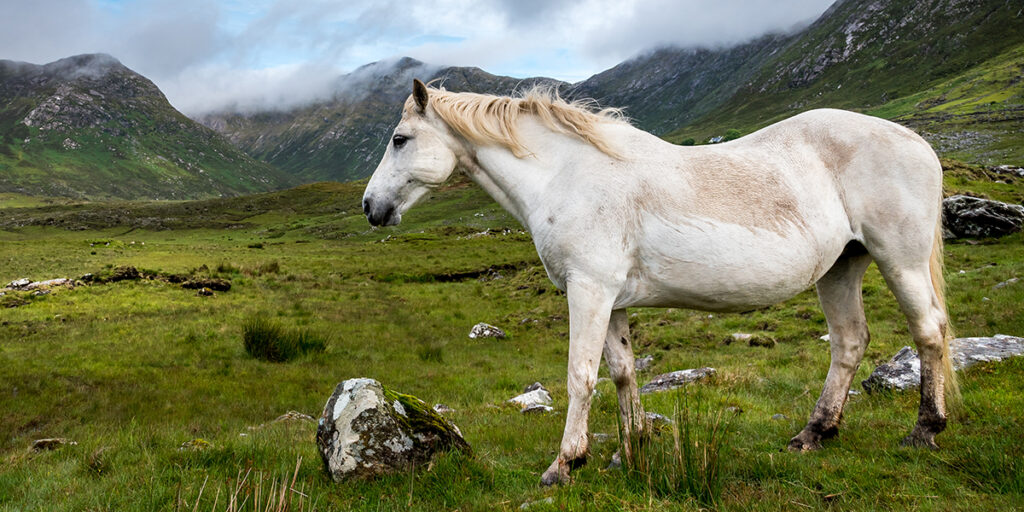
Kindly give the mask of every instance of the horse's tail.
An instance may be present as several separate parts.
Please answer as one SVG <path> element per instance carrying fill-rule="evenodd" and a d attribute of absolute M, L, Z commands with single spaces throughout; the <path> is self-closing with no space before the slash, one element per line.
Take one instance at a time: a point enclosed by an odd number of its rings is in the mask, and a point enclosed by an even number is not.
<path fill-rule="evenodd" d="M 952 359 L 950 351 L 950 342 L 955 336 L 945 299 L 946 285 L 944 276 L 941 202 L 940 203 L 940 214 L 936 225 L 933 246 L 930 261 L 930 269 L 931 279 L 938 305 L 945 318 L 945 324 L 942 330 L 943 338 L 943 350 L 942 355 L 944 380 L 944 388 L 947 404 L 957 406 L 962 402 L 962 398 L 956 374 L 952 364 Z"/>

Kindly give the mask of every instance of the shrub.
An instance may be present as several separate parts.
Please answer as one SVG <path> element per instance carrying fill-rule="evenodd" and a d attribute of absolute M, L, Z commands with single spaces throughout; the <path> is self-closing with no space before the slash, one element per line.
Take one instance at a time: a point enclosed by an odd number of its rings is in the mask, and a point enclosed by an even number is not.
<path fill-rule="evenodd" d="M 723 137 L 723 141 L 729 141 L 740 138 L 742 134 L 739 130 L 735 129 L 729 129 L 724 133 Z"/>
<path fill-rule="evenodd" d="M 680 142 L 680 145 L 685 146 L 692 146 L 696 144 L 695 138 L 691 137 Z"/>
<path fill-rule="evenodd" d="M 307 329 L 297 330 L 287 329 L 279 323 L 263 316 L 255 316 L 246 321 L 243 327 L 243 341 L 246 352 L 258 359 L 273 362 L 286 362 L 306 353 L 313 352 L 322 352 L 326 349 L 327 343 L 323 337 Z"/>

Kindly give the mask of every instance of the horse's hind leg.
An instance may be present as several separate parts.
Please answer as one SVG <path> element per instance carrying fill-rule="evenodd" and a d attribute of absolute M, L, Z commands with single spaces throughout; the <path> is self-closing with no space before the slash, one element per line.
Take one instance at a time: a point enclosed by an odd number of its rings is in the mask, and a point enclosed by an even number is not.
<path fill-rule="evenodd" d="M 802 431 L 789 442 L 788 449 L 795 451 L 803 451 L 819 449 L 821 440 L 836 435 L 850 386 L 869 340 L 869 335 L 862 302 L 862 277 L 872 258 L 857 244 L 843 254 L 826 274 L 817 283 L 818 295 L 828 323 L 831 349 L 831 361 L 824 387 L 807 424 Z"/>
<path fill-rule="evenodd" d="M 623 454 L 628 459 L 631 455 L 632 441 L 638 440 L 643 433 L 646 422 L 645 414 L 639 399 L 635 374 L 634 356 L 629 338 L 628 318 L 625 309 L 612 311 L 604 347 L 604 355 L 612 380 L 616 385 L 623 437 Z"/>
<path fill-rule="evenodd" d="M 917 347 L 921 366 L 921 397 L 917 422 L 911 434 L 903 440 L 903 445 L 937 448 L 934 437 L 946 428 L 946 418 L 944 388 L 945 375 L 944 368 L 946 353 L 945 336 L 947 325 L 946 313 L 933 285 L 927 259 L 915 265 L 886 264 L 879 260 L 879 268 L 907 318 L 910 331 Z"/>

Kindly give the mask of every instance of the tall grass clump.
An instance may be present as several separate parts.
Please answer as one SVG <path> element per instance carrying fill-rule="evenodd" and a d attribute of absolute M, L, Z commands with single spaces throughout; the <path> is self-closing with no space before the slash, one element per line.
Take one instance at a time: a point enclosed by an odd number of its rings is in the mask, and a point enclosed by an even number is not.
<path fill-rule="evenodd" d="M 623 457 L 623 467 L 628 484 L 638 491 L 648 492 L 657 497 L 675 499 L 694 498 L 701 506 L 712 507 L 720 503 L 723 485 L 722 460 L 729 450 L 729 443 L 733 428 L 731 422 L 733 414 L 721 409 L 713 409 L 701 392 L 680 391 L 677 395 L 670 428 L 671 438 L 663 435 L 631 436 L 629 457 Z"/>
<path fill-rule="evenodd" d="M 303 354 L 311 352 L 323 352 L 326 348 L 327 342 L 325 338 L 307 329 L 287 329 L 278 322 L 261 315 L 257 315 L 247 320 L 243 326 L 243 342 L 246 352 L 258 359 L 273 362 L 284 362 L 289 361 Z"/>

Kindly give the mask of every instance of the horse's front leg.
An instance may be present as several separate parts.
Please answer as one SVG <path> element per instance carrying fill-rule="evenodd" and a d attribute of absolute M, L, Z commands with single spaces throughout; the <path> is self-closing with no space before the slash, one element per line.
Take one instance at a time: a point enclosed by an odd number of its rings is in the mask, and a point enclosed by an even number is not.
<path fill-rule="evenodd" d="M 569 403 L 566 416 L 566 424 L 558 456 L 542 476 L 541 485 L 548 485 L 567 482 L 570 470 L 585 464 L 588 453 L 588 419 L 592 394 L 597 378 L 601 356 L 608 328 L 613 296 L 605 287 L 587 282 L 571 281 L 567 285 L 570 327 L 570 340 L 568 370 L 568 385 Z"/>

